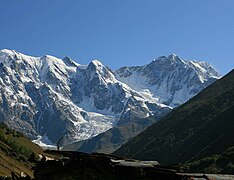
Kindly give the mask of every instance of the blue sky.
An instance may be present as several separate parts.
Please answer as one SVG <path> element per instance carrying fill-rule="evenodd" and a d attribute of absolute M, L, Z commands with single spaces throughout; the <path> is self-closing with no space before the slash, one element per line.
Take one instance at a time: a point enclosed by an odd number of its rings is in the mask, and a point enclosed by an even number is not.
<path fill-rule="evenodd" d="M 41 56 L 47 54 L 53 55 L 61 58 L 68 56 L 75 60 L 81 64 L 87 64 L 93 59 L 98 59 L 111 68 L 116 69 L 122 66 L 142 65 L 148 63 L 159 56 L 174 53 L 185 59 L 191 59 L 208 61 L 220 72 L 224 74 L 234 68 L 234 0 L 180 0 L 39 0 L 9 0 L 0 2 L 0 49 L 13 49 L 23 53 L 35 56 Z"/>

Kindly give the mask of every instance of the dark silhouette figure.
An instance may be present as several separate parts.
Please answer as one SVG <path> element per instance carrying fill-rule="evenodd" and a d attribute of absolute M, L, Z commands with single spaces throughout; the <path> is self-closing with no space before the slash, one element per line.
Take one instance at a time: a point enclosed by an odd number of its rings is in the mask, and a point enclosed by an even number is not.
<path fill-rule="evenodd" d="M 57 146 L 57 150 L 60 151 L 60 145 L 62 140 L 64 136 L 62 136 L 58 141 Z"/>

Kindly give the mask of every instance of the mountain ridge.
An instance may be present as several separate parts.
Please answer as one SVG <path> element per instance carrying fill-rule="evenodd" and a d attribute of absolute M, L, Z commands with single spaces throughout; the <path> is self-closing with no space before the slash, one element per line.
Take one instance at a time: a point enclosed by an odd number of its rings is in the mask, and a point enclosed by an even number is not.
<path fill-rule="evenodd" d="M 93 60 L 87 65 L 81 65 L 70 58 L 66 57 L 61 59 L 48 55 L 40 57 L 29 56 L 10 50 L 0 50 L 0 72 L 1 98 L 0 115 L 1 119 L 11 127 L 27 134 L 31 139 L 43 141 L 43 136 L 48 144 L 55 144 L 63 136 L 63 144 L 86 139 L 91 138 L 116 126 L 134 122 L 135 117 L 142 119 L 156 114 L 158 120 L 166 111 L 171 109 L 169 104 L 163 104 L 162 101 L 155 101 L 154 97 L 145 97 L 150 94 L 139 92 L 117 78 L 116 72 L 107 67 L 97 60 Z M 215 79 L 210 76 L 207 85 L 219 78 L 219 76 Z M 199 81 L 201 88 L 205 87 L 201 81 Z"/>
<path fill-rule="evenodd" d="M 175 107 L 186 102 L 184 99 L 188 100 L 189 99 L 207 86 L 206 84 L 212 84 L 209 82 L 211 78 L 217 79 L 222 76 L 214 70 L 212 66 L 208 63 L 204 62 L 190 61 L 181 59 L 178 55 L 173 54 L 166 57 L 167 56 L 162 56 L 148 64 L 143 66 L 124 67 L 117 70 L 115 72 L 117 79 L 126 83 L 133 89 L 139 92 L 144 95 L 144 93 L 148 95 L 153 97 L 157 102 L 170 106 Z M 168 87 L 162 85 L 163 81 Z M 200 83 L 205 84 L 202 87 Z M 180 83 L 176 83 L 177 80 Z M 191 84 L 188 82 L 191 81 Z"/>

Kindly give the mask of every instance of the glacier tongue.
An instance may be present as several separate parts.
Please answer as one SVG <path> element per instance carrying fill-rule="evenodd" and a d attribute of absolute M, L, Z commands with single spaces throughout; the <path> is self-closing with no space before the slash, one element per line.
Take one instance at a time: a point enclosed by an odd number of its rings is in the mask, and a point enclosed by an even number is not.
<path fill-rule="evenodd" d="M 45 146 L 46 142 L 50 145 L 55 145 L 62 136 L 63 138 L 62 143 L 67 144 L 72 142 L 91 138 L 121 123 L 129 122 L 129 114 L 144 118 L 161 112 L 181 104 L 190 98 L 215 80 L 221 76 L 207 63 L 183 60 L 175 55 L 167 57 L 162 57 L 145 66 L 129 67 L 121 68 L 114 72 L 105 66 L 98 60 L 94 60 L 88 65 L 81 65 L 77 63 L 70 58 L 66 57 L 62 59 L 47 55 L 42 57 L 36 57 L 28 56 L 12 50 L 0 50 L 0 113 L 1 121 L 3 121 L 12 127 L 27 134 L 35 142 Z"/>
<path fill-rule="evenodd" d="M 45 149 L 57 149 L 57 147 L 50 141 L 46 135 L 45 133 L 43 136 L 38 135 L 37 137 L 38 138 L 32 141 L 32 142 L 39 145 L 40 146 Z"/>

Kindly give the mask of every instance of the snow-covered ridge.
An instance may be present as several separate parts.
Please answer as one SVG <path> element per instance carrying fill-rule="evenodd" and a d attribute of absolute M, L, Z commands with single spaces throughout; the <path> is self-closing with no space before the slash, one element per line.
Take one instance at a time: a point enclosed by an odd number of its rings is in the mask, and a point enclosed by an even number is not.
<path fill-rule="evenodd" d="M 183 103 L 221 76 L 207 63 L 183 60 L 176 55 L 164 56 L 159 58 L 144 66 L 130 67 L 121 68 L 114 72 L 97 60 L 93 60 L 87 65 L 81 65 L 74 61 L 68 57 L 62 59 L 48 55 L 40 57 L 36 57 L 28 56 L 13 50 L 7 50 L 5 49 L 0 51 L 0 115 L 5 122 L 12 127 L 25 133 L 36 142 L 40 144 L 43 136 L 47 143 L 54 144 L 63 136 L 63 144 L 70 143 L 74 141 L 91 138 L 115 126 L 134 120 L 133 116 L 137 116 L 137 118 L 144 118 L 153 115 L 158 117 L 166 111 Z"/>
<path fill-rule="evenodd" d="M 116 78 L 121 81 L 129 85 L 133 89 L 137 91 L 146 98 L 150 97 L 152 99 L 157 103 L 161 103 L 173 107 L 175 107 L 185 102 L 195 95 L 208 85 L 217 79 L 221 78 L 221 76 L 209 63 L 205 62 L 191 61 L 183 59 L 174 54 L 172 54 L 167 57 L 166 56 L 162 56 L 154 60 L 150 63 L 146 65 L 142 66 L 124 67 L 119 69 L 115 71 Z"/>
<path fill-rule="evenodd" d="M 61 59 L 48 55 L 40 57 L 36 57 L 28 56 L 13 50 L 0 50 L 0 90 L 2 95 L 0 99 L 0 114 L 9 125 L 23 132 L 40 144 L 40 137 L 46 137 L 47 142 L 56 143 L 62 136 L 65 144 L 74 141 L 87 139 L 97 135 L 117 125 L 120 119 L 124 114 L 135 110 L 128 106 L 130 98 L 132 103 L 134 102 L 140 105 L 138 110 L 139 116 L 146 117 L 150 114 L 154 114 L 154 110 L 146 104 L 148 101 L 144 97 L 124 83 L 116 79 L 112 71 L 97 60 L 93 60 L 89 65 L 81 65 L 67 57 Z M 168 108 L 168 107 L 158 104 L 153 104 L 159 109 Z"/>

